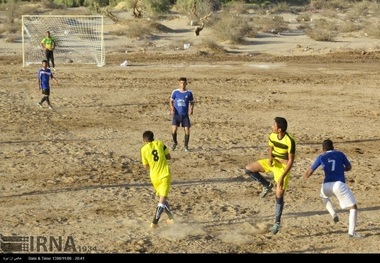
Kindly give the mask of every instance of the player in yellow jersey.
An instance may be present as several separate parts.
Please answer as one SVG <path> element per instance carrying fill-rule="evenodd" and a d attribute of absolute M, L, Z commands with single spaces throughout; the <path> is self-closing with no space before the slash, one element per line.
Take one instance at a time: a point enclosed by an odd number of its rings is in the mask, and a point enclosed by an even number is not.
<path fill-rule="evenodd" d="M 287 188 L 291 173 L 290 172 L 294 162 L 296 149 L 296 143 L 292 135 L 287 132 L 287 122 L 285 118 L 281 117 L 276 117 L 272 126 L 272 132 L 270 133 L 268 142 L 269 148 L 269 154 L 268 158 L 259 160 L 246 165 L 245 169 L 245 173 L 258 182 L 264 187 L 260 197 L 265 197 L 267 193 L 271 190 L 273 184 L 265 179 L 259 172 L 266 173 L 272 172 L 274 176 L 274 180 L 277 184 L 276 191 L 275 222 L 272 229 L 272 233 L 275 234 L 279 231 L 282 213 L 284 206 L 284 195 Z"/>
<path fill-rule="evenodd" d="M 151 182 L 155 190 L 155 194 L 159 197 L 159 202 L 157 206 L 153 220 L 151 224 L 151 228 L 157 227 L 159 219 L 164 211 L 165 211 L 169 218 L 167 221 L 168 225 L 174 223 L 173 216 L 170 210 L 170 207 L 168 201 L 168 195 L 170 190 L 171 182 L 171 174 L 168 162 L 171 158 L 169 150 L 164 143 L 160 140 L 155 140 L 153 131 L 145 131 L 143 134 L 143 141 L 144 145 L 140 148 L 142 164 L 145 168 L 149 170 Z"/>
<path fill-rule="evenodd" d="M 54 54 L 54 50 L 56 46 L 56 42 L 54 38 L 54 37 L 51 36 L 50 31 L 48 31 L 47 30 L 46 35 L 41 41 L 41 46 L 45 51 L 46 59 L 48 63 L 48 67 L 50 68 L 50 62 L 51 60 L 51 64 L 54 71 L 55 69 Z"/>

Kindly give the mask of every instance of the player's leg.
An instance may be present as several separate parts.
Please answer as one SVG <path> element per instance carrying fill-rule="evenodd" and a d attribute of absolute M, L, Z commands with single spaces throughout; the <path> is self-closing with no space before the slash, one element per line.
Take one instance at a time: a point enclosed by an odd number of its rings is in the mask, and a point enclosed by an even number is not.
<path fill-rule="evenodd" d="M 183 124 L 185 134 L 184 137 L 184 149 L 185 151 L 189 151 L 188 147 L 190 136 L 190 121 L 189 116 L 185 116 L 182 121 L 182 126 Z"/>
<path fill-rule="evenodd" d="M 172 136 L 173 144 L 171 149 L 173 152 L 176 148 L 178 143 L 177 136 L 178 127 L 180 123 L 179 117 L 178 115 L 174 115 L 172 119 Z"/>
<path fill-rule="evenodd" d="M 44 103 L 47 99 L 47 90 L 42 89 L 42 92 L 43 96 L 38 104 L 39 104 L 40 107 L 42 107 L 43 101 Z"/>
<path fill-rule="evenodd" d="M 167 208 L 166 205 L 167 201 L 167 197 L 169 193 L 170 185 L 170 177 L 166 177 L 168 178 L 158 180 L 155 188 L 156 189 L 156 193 L 159 197 L 159 202 L 156 208 L 155 214 L 152 222 L 151 227 L 156 227 L 160 219 L 162 214 L 165 211 L 167 213 L 169 212 L 172 217 L 171 213 L 170 208 Z"/>
<path fill-rule="evenodd" d="M 265 197 L 266 195 L 273 186 L 273 184 L 266 180 L 260 173 L 261 172 L 265 173 L 271 171 L 271 167 L 269 165 L 269 159 L 262 159 L 256 162 L 253 162 L 247 165 L 246 166 L 244 170 L 247 175 L 248 175 L 254 180 L 260 183 L 263 187 L 263 192 L 261 193 L 261 197 Z"/>
<path fill-rule="evenodd" d="M 349 209 L 349 216 L 348 235 L 351 237 L 361 237 L 360 235 L 356 233 L 357 217 L 358 212 L 357 209 L 356 200 L 352 192 L 346 184 L 342 182 L 336 182 L 333 190 L 339 201 L 340 207 L 343 209 Z"/>
<path fill-rule="evenodd" d="M 275 160 L 273 164 L 272 172 L 273 172 L 275 182 L 277 183 L 275 198 L 276 202 L 275 203 L 275 222 L 272 228 L 272 233 L 274 234 L 278 233 L 278 232 L 280 228 L 282 213 L 284 208 L 284 197 L 286 189 L 287 189 L 291 174 L 289 171 L 283 180 L 283 182 L 282 187 L 279 187 L 279 180 L 283 173 L 286 167 L 286 165 L 279 162 Z"/>
<path fill-rule="evenodd" d="M 339 197 L 335 195 L 333 190 L 336 183 L 337 182 L 331 182 L 322 184 L 320 192 L 320 196 L 327 210 L 332 217 L 335 223 L 339 221 L 339 218 L 336 212 L 332 202 L 331 203 L 330 197 L 334 196 Z"/>
<path fill-rule="evenodd" d="M 162 203 L 158 203 L 157 207 L 156 208 L 155 214 L 152 222 L 151 227 L 156 227 L 160 218 L 161 218 L 162 213 L 165 211 L 165 205 Z"/>
<path fill-rule="evenodd" d="M 47 48 L 45 51 L 45 54 L 47 62 L 47 65 L 50 69 L 50 52 Z"/>
<path fill-rule="evenodd" d="M 54 53 L 54 51 L 51 51 L 51 55 L 50 56 L 52 64 L 53 69 L 55 69 Z"/>
<path fill-rule="evenodd" d="M 50 89 L 46 89 L 45 92 L 45 98 L 47 99 L 45 99 L 49 107 L 49 109 L 53 109 L 52 108 L 50 101 Z"/>

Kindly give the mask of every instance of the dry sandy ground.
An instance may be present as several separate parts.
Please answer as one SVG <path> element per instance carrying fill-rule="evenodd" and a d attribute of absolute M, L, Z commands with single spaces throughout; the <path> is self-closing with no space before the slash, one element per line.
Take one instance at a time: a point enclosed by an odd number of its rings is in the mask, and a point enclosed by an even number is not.
<path fill-rule="evenodd" d="M 159 36 L 144 53 L 136 41 L 106 37 L 107 53 L 106 66 L 57 64 L 56 76 L 60 82 L 58 86 L 53 83 L 51 98 L 55 110 L 37 108 L 40 97 L 35 78 L 39 65 L 23 67 L 19 44 L 0 43 L 1 164 L 0 168 L 1 234 L 7 236 L 43 237 L 48 240 L 61 237 L 75 242 L 76 252 L 121 254 L 128 253 L 290 253 L 294 254 L 335 253 L 380 253 L 380 210 L 378 190 L 380 186 L 379 127 L 380 51 L 372 49 L 379 45 L 379 40 L 355 38 L 332 43 L 317 43 L 303 35 L 267 36 L 256 39 L 250 45 L 234 47 L 234 52 L 213 53 L 196 46 L 198 42 L 185 20 L 166 21 L 174 32 Z M 157 231 L 148 228 L 157 203 L 147 172 L 142 167 L 139 154 L 143 131 L 150 129 L 170 147 L 171 141 L 168 97 L 182 75 L 187 77 L 196 100 L 189 153 L 178 150 L 171 152 L 173 158 L 170 162 L 173 180 L 169 198 L 175 218 L 175 225 L 165 225 L 165 214 Z M 285 116 L 289 123 L 288 129 L 297 139 L 297 157 L 285 203 L 281 231 L 275 236 L 270 231 L 274 218 L 274 193 L 260 199 L 261 187 L 244 174 L 242 168 L 249 162 L 266 156 L 268 135 L 275 116 Z M 319 169 L 308 181 L 300 178 L 320 152 L 322 139 L 332 138 L 336 147 L 347 154 L 353 165 L 353 170 L 347 173 L 347 180 L 357 199 L 359 209 L 357 231 L 365 238 L 351 239 L 347 237 L 348 212 L 340 210 L 334 198 L 341 221 L 334 224 L 318 196 L 323 173 Z M 193 43 L 188 51 L 181 48 L 183 43 Z M 130 61 L 128 67 L 119 67 L 124 60 Z M 40 252 L 60 252 L 55 248 L 46 250 Z M 200 37 L 208 36 L 206 28 Z M 184 137 L 181 129 L 179 138 Z"/>

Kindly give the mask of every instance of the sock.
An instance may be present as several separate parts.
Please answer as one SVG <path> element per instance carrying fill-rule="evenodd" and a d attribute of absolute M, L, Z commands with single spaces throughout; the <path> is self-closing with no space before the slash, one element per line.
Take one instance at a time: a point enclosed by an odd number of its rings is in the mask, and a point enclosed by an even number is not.
<path fill-rule="evenodd" d="M 157 224 L 162 214 L 165 209 L 165 205 L 161 203 L 159 203 L 156 209 L 155 215 L 153 220 L 153 224 Z"/>
<path fill-rule="evenodd" d="M 185 134 L 185 139 L 184 146 L 187 147 L 188 147 L 189 140 L 190 136 L 190 134 Z"/>
<path fill-rule="evenodd" d="M 332 203 L 329 198 L 322 198 L 326 208 L 332 217 L 335 218 L 337 215 Z"/>
<path fill-rule="evenodd" d="M 252 172 L 246 169 L 244 169 L 245 173 L 249 175 L 251 178 L 260 183 L 264 186 L 269 186 L 270 182 L 269 182 L 258 172 Z"/>
<path fill-rule="evenodd" d="M 355 232 L 355 230 L 357 222 L 357 209 L 350 209 L 349 212 L 349 225 L 348 234 L 353 235 Z"/>
<path fill-rule="evenodd" d="M 169 219 L 173 219 L 173 215 L 172 215 L 170 207 L 168 202 L 166 200 L 164 204 L 165 204 L 165 211 L 169 218 Z"/>
<path fill-rule="evenodd" d="M 282 212 L 284 207 L 284 199 L 283 197 L 279 198 L 276 197 L 275 214 L 275 221 L 276 223 L 280 223 L 281 221 Z"/>
<path fill-rule="evenodd" d="M 177 133 L 172 133 L 172 137 L 174 145 L 175 144 L 177 144 Z"/>

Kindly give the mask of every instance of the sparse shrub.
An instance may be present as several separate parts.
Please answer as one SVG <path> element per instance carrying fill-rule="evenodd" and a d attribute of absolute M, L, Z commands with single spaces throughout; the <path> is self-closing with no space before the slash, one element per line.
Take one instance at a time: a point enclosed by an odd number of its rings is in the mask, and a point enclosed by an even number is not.
<path fill-rule="evenodd" d="M 379 38 L 380 40 L 380 23 L 379 21 L 375 23 L 367 23 L 363 26 L 363 30 L 366 35 L 373 38 Z"/>
<path fill-rule="evenodd" d="M 158 17 L 164 14 L 168 13 L 171 8 L 171 5 L 170 0 L 143 0 L 144 6 L 144 11 L 146 14 L 147 15 L 151 17 Z"/>
<path fill-rule="evenodd" d="M 232 15 L 228 13 L 223 12 L 218 15 L 216 20 L 212 26 L 212 28 L 218 37 L 223 40 L 227 40 L 233 43 L 243 43 L 246 36 L 254 34 L 253 28 L 249 22 L 249 18 L 243 16 L 237 15 Z"/>
<path fill-rule="evenodd" d="M 58 3 L 56 3 L 52 0 L 51 1 L 49 0 L 42 0 L 41 3 L 41 4 L 43 8 L 54 9 L 60 9 L 65 7 L 62 3 L 62 5 Z"/>
<path fill-rule="evenodd" d="M 222 46 L 218 45 L 216 41 L 214 39 L 206 38 L 202 40 L 201 45 L 202 46 L 211 50 L 216 51 L 223 51 L 224 53 L 225 49 Z"/>
<path fill-rule="evenodd" d="M 140 19 L 139 21 L 135 21 L 128 24 L 128 27 L 126 31 L 125 30 L 125 35 L 130 38 L 145 38 L 152 35 L 152 31 L 148 25 L 147 23 L 142 23 L 142 21 Z"/>
<path fill-rule="evenodd" d="M 353 32 L 361 30 L 363 27 L 362 23 L 348 20 L 341 24 L 340 28 L 340 32 L 344 33 L 349 32 Z"/>
<path fill-rule="evenodd" d="M 364 17 L 368 15 L 371 8 L 372 3 L 369 1 L 361 1 L 363 2 L 359 2 L 354 5 L 353 6 L 350 13 L 351 13 L 353 17 Z"/>
<path fill-rule="evenodd" d="M 319 19 L 315 21 L 314 22 L 314 23 L 307 28 L 306 29 L 306 33 L 310 38 L 315 40 L 318 41 L 326 41 L 331 42 L 335 40 L 335 38 L 338 34 L 338 29 L 335 21 L 328 21 L 324 19 Z"/>
<path fill-rule="evenodd" d="M 335 9 L 322 9 L 322 11 L 320 13 L 321 16 L 328 18 L 336 18 L 338 14 L 337 10 Z"/>
<path fill-rule="evenodd" d="M 282 32 L 286 30 L 288 30 L 288 22 L 286 22 L 282 16 L 264 16 L 262 17 L 257 17 L 254 22 L 255 27 L 258 31 L 272 33 L 277 33 Z"/>
<path fill-rule="evenodd" d="M 200 21 L 200 19 L 217 10 L 218 10 L 219 6 L 216 2 L 218 2 L 215 0 L 177 0 L 175 7 L 181 14 L 188 16 L 190 21 L 192 25 L 199 25 Z M 207 24 L 209 25 L 211 21 L 212 20 L 207 20 Z"/>
<path fill-rule="evenodd" d="M 284 2 L 278 2 L 278 3 L 271 5 L 270 11 L 272 14 L 276 14 L 290 12 L 290 5 L 288 3 Z"/>
<path fill-rule="evenodd" d="M 246 14 L 248 9 L 246 3 L 245 5 L 244 1 L 240 0 L 241 1 L 232 1 L 225 4 L 222 9 L 223 10 L 232 14 Z"/>
<path fill-rule="evenodd" d="M 311 8 L 322 10 L 320 9 L 345 9 L 349 7 L 350 5 L 350 1 L 342 0 L 311 0 L 309 5 L 310 5 Z"/>
<path fill-rule="evenodd" d="M 137 20 L 133 19 L 134 20 L 129 20 L 118 24 L 118 28 L 111 31 L 110 30 L 110 34 L 116 35 L 119 36 L 126 36 L 129 38 L 136 38 L 141 39 L 148 38 L 155 34 L 156 33 L 163 32 L 167 32 L 172 29 L 170 29 L 157 22 L 148 20 L 140 19 Z"/>
<path fill-rule="evenodd" d="M 297 22 L 306 22 L 311 20 L 311 15 L 309 14 L 301 14 L 297 16 L 296 19 Z"/>

